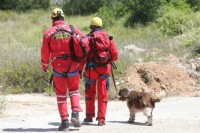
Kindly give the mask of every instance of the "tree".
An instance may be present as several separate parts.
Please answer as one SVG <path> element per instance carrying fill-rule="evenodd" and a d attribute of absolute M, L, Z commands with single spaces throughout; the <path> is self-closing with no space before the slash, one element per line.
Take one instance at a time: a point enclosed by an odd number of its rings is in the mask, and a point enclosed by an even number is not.
<path fill-rule="evenodd" d="M 70 15 L 86 15 L 95 13 L 102 7 L 104 6 L 107 1 L 105 0 L 65 0 L 64 3 L 63 8 L 63 12 L 64 10 L 65 14 Z"/>
<path fill-rule="evenodd" d="M 162 5 L 162 2 L 159 0 L 128 0 L 120 0 L 120 2 L 126 4 L 125 6 L 129 8 L 126 9 L 130 11 L 130 15 L 125 25 L 128 26 L 132 26 L 138 23 L 145 24 L 149 22 L 150 22 L 154 21 L 157 15 L 157 11 L 159 10 Z"/>
<path fill-rule="evenodd" d="M 37 9 L 42 8 L 40 9 L 45 9 L 49 8 L 50 4 L 50 0 L 0 0 L 0 10 L 10 10 L 21 11 L 25 11 L 33 9 Z"/>

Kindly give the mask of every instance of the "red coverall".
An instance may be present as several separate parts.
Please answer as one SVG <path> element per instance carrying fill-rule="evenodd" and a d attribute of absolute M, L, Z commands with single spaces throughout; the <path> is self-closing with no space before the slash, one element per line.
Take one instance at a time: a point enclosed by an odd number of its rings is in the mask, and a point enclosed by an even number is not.
<path fill-rule="evenodd" d="M 91 118 L 95 117 L 95 104 L 96 88 L 97 86 L 98 102 L 98 108 L 97 117 L 96 119 L 100 122 L 105 122 L 105 118 L 107 109 L 108 93 L 109 85 L 109 76 L 111 73 L 111 71 L 112 67 L 110 63 L 105 66 L 100 66 L 88 67 L 87 68 L 88 64 L 93 63 L 91 64 L 95 63 L 90 61 L 93 57 L 92 45 L 93 45 L 91 38 L 91 34 L 95 34 L 97 36 L 100 34 L 105 34 L 105 32 L 103 32 L 99 29 L 97 29 L 88 34 L 90 50 L 87 56 L 87 60 L 86 64 L 85 71 L 84 75 L 86 79 L 85 82 L 85 92 L 86 112 L 86 118 Z M 112 60 L 115 61 L 118 59 L 118 52 L 116 48 L 116 46 L 113 40 L 111 40 L 110 44 L 111 42 L 110 52 Z M 84 65 L 85 64 L 81 64 L 80 66 L 80 70 L 82 70 Z"/>
<path fill-rule="evenodd" d="M 55 27 L 59 28 L 64 27 L 65 30 L 71 31 L 69 26 L 67 24 L 65 27 L 65 22 L 62 20 L 58 20 L 54 22 L 53 21 L 52 27 L 48 29 L 44 32 L 43 39 L 43 43 L 41 49 L 41 57 L 42 67 L 47 69 L 51 58 L 51 64 L 53 68 L 54 71 L 53 82 L 57 98 L 57 102 L 58 108 L 60 114 L 61 120 L 67 120 L 69 116 L 68 112 L 67 103 L 67 92 L 68 92 L 70 99 L 71 104 L 71 108 L 73 112 L 81 112 L 82 110 L 79 103 L 80 99 L 79 87 L 80 85 L 80 76 L 78 72 L 79 70 L 79 64 L 73 61 L 71 57 L 67 57 L 66 59 L 62 58 L 57 58 L 56 60 L 56 57 L 61 56 L 65 54 L 70 54 L 69 41 L 69 39 L 60 39 L 55 41 L 52 37 L 52 36 L 56 31 Z M 79 35 L 83 36 L 83 35 L 79 30 L 78 28 L 74 27 L 75 30 Z M 61 75 L 60 77 L 60 73 L 64 73 L 66 72 L 67 76 L 62 77 Z"/>

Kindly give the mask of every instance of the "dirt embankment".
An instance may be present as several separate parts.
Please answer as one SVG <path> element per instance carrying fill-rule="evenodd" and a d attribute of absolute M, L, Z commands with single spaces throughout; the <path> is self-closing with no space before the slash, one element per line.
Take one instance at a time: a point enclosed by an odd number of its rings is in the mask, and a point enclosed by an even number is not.
<path fill-rule="evenodd" d="M 197 82 L 199 77 L 198 66 L 200 66 L 200 61 L 196 63 L 196 62 L 192 61 L 184 63 L 180 62 L 177 58 L 170 56 L 168 61 L 167 63 L 155 62 L 141 63 L 137 63 L 127 69 L 126 72 L 125 76 L 119 79 L 119 86 L 122 87 L 126 87 L 141 91 L 149 92 L 157 95 L 172 96 L 200 96 L 200 88 Z"/>

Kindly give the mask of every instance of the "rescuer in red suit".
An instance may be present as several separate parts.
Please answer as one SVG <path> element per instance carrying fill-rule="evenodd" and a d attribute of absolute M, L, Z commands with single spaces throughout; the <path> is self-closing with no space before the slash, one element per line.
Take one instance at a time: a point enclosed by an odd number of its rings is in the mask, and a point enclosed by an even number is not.
<path fill-rule="evenodd" d="M 58 35 L 56 36 L 55 34 L 57 30 L 58 29 L 62 28 L 69 31 L 71 30 L 69 26 L 70 25 L 65 25 L 64 18 L 64 14 L 62 10 L 58 8 L 55 8 L 52 12 L 51 16 L 52 22 L 52 27 L 46 30 L 44 33 L 43 37 L 43 41 L 41 49 L 41 56 L 42 68 L 44 72 L 48 71 L 49 64 L 51 63 L 53 70 L 53 82 L 56 94 L 58 108 L 61 120 L 61 124 L 58 129 L 60 131 L 68 131 L 69 125 L 69 118 L 67 100 L 67 96 L 69 96 L 70 100 L 72 113 L 71 116 L 71 121 L 75 127 L 80 127 L 81 125 L 79 119 L 79 112 L 83 111 L 82 110 L 80 106 L 80 94 L 79 90 L 80 82 L 79 67 L 79 63 L 73 61 L 71 57 L 70 56 L 69 39 L 67 39 L 67 34 L 66 36 L 62 35 L 62 36 Z M 74 27 L 75 32 L 79 34 L 80 36 L 84 36 L 83 35 L 79 30 L 77 27 Z"/>
<path fill-rule="evenodd" d="M 91 23 L 90 27 L 91 31 L 87 36 L 89 40 L 90 51 L 89 51 L 86 62 L 84 75 L 85 79 L 85 93 L 86 113 L 86 117 L 83 122 L 93 122 L 93 117 L 95 117 L 95 98 L 97 93 L 99 95 L 97 96 L 98 102 L 98 107 L 97 116 L 96 120 L 98 121 L 98 125 L 100 126 L 105 125 L 105 121 L 107 108 L 108 97 L 109 81 L 109 76 L 111 73 L 112 66 L 110 61 L 102 66 L 97 64 L 94 60 L 94 56 L 95 52 L 94 49 L 95 47 L 92 38 L 96 37 L 107 36 L 109 37 L 106 32 L 102 32 L 102 22 L 101 18 L 97 17 L 95 17 L 91 19 Z M 111 39 L 110 39 L 108 43 L 110 44 L 109 50 L 110 57 L 112 61 L 116 61 L 118 58 L 118 53 L 115 42 Z M 82 68 L 83 70 L 84 63 L 80 65 L 80 73 L 82 73 Z"/>

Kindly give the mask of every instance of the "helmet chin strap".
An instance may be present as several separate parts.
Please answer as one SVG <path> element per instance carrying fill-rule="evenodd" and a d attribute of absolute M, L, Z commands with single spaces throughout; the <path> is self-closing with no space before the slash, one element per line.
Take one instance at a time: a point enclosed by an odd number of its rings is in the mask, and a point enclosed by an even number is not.
<path fill-rule="evenodd" d="M 103 29 L 101 27 L 93 25 L 90 25 L 90 29 L 92 30 L 99 29 Z"/>

